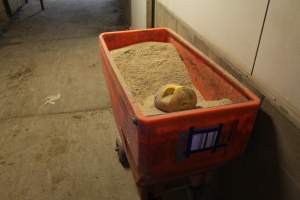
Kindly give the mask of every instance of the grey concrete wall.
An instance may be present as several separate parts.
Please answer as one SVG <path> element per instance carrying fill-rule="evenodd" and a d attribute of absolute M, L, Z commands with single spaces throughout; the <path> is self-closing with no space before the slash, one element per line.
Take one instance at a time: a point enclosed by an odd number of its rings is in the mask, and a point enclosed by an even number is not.
<path fill-rule="evenodd" d="M 8 17 L 7 17 L 3 1 L 0 1 L 0 33 L 1 31 L 1 30 L 6 23 L 7 23 L 8 19 Z"/>
<path fill-rule="evenodd" d="M 152 11 L 153 1 L 151 0 L 147 0 L 146 17 L 147 23 L 146 21 L 147 25 L 147 28 L 151 28 L 152 26 L 152 18 L 154 13 L 152 13 Z"/>
<path fill-rule="evenodd" d="M 7 23 L 10 19 L 7 13 L 8 12 L 12 15 L 13 15 L 24 5 L 26 1 L 24 0 L 0 0 L 0 31 L 3 30 L 3 29 Z M 9 8 L 9 11 L 6 11 L 5 7 L 5 3 Z"/>
<path fill-rule="evenodd" d="M 300 199 L 300 132 L 299 128 L 289 120 L 289 118 L 280 107 L 273 105 L 271 100 L 267 99 L 257 86 L 250 80 L 248 76 L 242 72 L 216 50 L 205 40 L 205 36 L 200 35 L 185 23 L 159 2 L 157 2 L 155 19 L 156 23 L 156 27 L 166 27 L 171 28 L 224 68 L 259 95 L 262 99 L 262 106 L 258 116 L 251 140 L 245 153 L 241 158 L 231 162 L 219 170 L 217 174 L 213 179 L 213 184 L 220 198 L 233 200 L 238 199 L 258 199 L 293 200 Z"/>
<path fill-rule="evenodd" d="M 127 24 L 129 27 L 131 23 L 131 0 L 120 0 L 121 6 L 122 10 L 123 8 L 122 15 L 122 16 L 124 24 Z"/>
<path fill-rule="evenodd" d="M 12 14 L 16 13 L 18 10 L 19 9 L 25 4 L 25 0 L 7 0 L 11 10 Z"/>

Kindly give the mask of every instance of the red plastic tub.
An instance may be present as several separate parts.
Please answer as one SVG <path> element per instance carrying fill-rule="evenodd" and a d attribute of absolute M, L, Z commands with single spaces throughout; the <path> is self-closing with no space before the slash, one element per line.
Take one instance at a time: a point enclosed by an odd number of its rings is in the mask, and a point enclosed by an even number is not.
<path fill-rule="evenodd" d="M 101 56 L 103 60 L 103 70 L 109 91 L 116 123 L 123 143 L 125 147 L 126 154 L 136 182 L 139 187 L 146 187 L 161 182 L 181 177 L 190 176 L 201 173 L 221 165 L 226 161 L 230 160 L 242 154 L 248 142 L 260 103 L 260 99 L 202 53 L 171 30 L 163 28 L 102 33 L 99 38 Z M 224 98 L 232 99 L 233 104 L 203 109 L 197 109 L 152 116 L 144 116 L 139 107 L 135 102 L 110 54 L 111 50 L 127 46 L 133 44 L 148 41 L 154 41 L 172 43 L 177 49 L 185 64 L 195 86 L 207 100 L 212 100 Z"/>

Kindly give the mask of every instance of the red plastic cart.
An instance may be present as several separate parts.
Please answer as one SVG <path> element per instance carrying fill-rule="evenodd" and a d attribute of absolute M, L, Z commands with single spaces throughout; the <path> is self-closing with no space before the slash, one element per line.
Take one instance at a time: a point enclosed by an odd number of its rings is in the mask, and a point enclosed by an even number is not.
<path fill-rule="evenodd" d="M 122 31 L 105 33 L 101 34 L 99 38 L 101 56 L 103 60 L 103 70 L 111 98 L 113 110 L 121 141 L 117 142 L 120 160 L 125 164 L 127 158 L 135 180 L 140 192 L 142 199 L 158 196 L 160 190 L 152 190 L 156 186 L 174 179 L 184 177 L 190 177 L 200 175 L 211 169 L 221 165 L 230 160 L 242 154 L 248 142 L 260 103 L 260 99 L 205 55 L 172 31 L 164 28 L 155 29 Z M 111 50 L 142 42 L 152 41 L 172 43 L 177 49 L 186 66 L 195 87 L 199 90 L 206 100 L 213 100 L 227 98 L 232 100 L 233 104 L 211 108 L 197 109 L 152 116 L 144 116 L 139 107 L 135 102 L 110 54 Z"/>

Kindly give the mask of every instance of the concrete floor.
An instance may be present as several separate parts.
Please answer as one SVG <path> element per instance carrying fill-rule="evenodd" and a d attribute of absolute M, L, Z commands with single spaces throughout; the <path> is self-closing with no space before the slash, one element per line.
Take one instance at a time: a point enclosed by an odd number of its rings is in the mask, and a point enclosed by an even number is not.
<path fill-rule="evenodd" d="M 122 168 L 117 159 L 114 150 L 115 137 L 117 133 L 111 111 L 110 104 L 101 69 L 101 63 L 98 53 L 97 35 L 101 32 L 111 30 L 125 29 L 127 25 L 123 20 L 120 6 L 117 0 L 45 0 L 46 8 L 45 12 L 40 12 L 39 1 L 29 0 L 30 4 L 26 5 L 18 15 L 13 23 L 8 26 L 5 34 L 0 39 L 0 200 L 28 200 L 41 199 L 45 200 L 78 199 L 82 200 L 117 199 L 131 200 L 138 199 L 136 188 L 130 171 Z M 62 97 L 53 105 L 49 104 L 45 105 L 45 97 L 59 93 Z"/>

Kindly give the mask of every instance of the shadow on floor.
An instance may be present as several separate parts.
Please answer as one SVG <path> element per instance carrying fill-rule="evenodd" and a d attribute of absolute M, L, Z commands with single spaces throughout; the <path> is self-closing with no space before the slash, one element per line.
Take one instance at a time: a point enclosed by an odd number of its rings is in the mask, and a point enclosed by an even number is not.
<path fill-rule="evenodd" d="M 243 199 L 243 200 L 264 199 L 283 200 L 281 176 L 282 173 L 279 164 L 279 154 L 277 140 L 276 141 L 277 131 L 272 119 L 264 110 L 259 111 L 251 140 L 245 153 L 242 157 L 227 164 L 221 169 L 218 172 L 214 179 L 214 187 L 218 195 L 218 199 L 238 200 Z"/>

